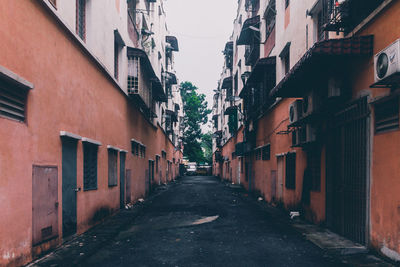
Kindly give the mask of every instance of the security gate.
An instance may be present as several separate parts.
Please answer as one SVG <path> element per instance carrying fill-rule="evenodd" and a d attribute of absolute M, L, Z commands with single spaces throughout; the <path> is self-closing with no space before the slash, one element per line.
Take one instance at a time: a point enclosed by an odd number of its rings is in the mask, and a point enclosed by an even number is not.
<path fill-rule="evenodd" d="M 333 116 L 329 129 L 329 134 L 327 148 L 327 223 L 330 228 L 336 232 L 354 241 L 366 245 L 368 230 L 368 215 L 369 161 L 369 115 L 370 113 L 367 101 L 367 96 L 352 103 Z"/>

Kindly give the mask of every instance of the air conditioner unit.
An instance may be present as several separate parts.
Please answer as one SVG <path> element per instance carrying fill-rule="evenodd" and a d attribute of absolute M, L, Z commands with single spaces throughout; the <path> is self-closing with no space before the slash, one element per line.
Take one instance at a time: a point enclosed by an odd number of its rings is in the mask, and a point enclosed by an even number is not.
<path fill-rule="evenodd" d="M 400 38 L 393 43 L 382 51 L 375 55 L 374 60 L 375 78 L 375 82 L 378 82 L 400 72 L 400 63 L 399 59 L 400 49 Z"/>
<path fill-rule="evenodd" d="M 296 122 L 301 118 L 302 112 L 302 100 L 297 100 L 290 104 L 289 109 L 289 122 L 292 123 Z"/>
<path fill-rule="evenodd" d="M 305 136 L 306 134 L 305 142 L 308 143 L 315 142 L 316 140 L 316 128 L 309 124 L 307 124 L 304 129 L 305 129 Z"/>
<path fill-rule="evenodd" d="M 341 97 L 343 94 L 343 82 L 341 79 L 332 77 L 328 79 L 328 92 L 327 97 L 330 98 L 334 98 Z"/>
<path fill-rule="evenodd" d="M 303 98 L 302 107 L 302 117 L 305 117 L 317 111 L 320 106 L 320 99 L 318 95 L 313 91 L 309 93 Z"/>

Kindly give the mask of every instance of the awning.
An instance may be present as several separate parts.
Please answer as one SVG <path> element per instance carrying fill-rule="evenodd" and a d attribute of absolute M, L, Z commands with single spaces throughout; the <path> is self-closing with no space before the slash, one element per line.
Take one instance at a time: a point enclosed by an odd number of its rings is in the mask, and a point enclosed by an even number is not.
<path fill-rule="evenodd" d="M 166 72 L 167 76 L 167 79 L 170 84 L 175 85 L 177 84 L 177 78 L 175 74 L 171 72 Z"/>
<path fill-rule="evenodd" d="M 239 45 L 246 45 L 251 43 L 253 35 L 257 32 L 249 27 L 255 27 L 253 28 L 259 29 L 260 23 L 260 15 L 253 17 L 246 20 L 243 24 L 240 35 L 238 39 L 236 44 Z M 257 31 L 258 33 L 260 32 L 258 31 Z"/>
<path fill-rule="evenodd" d="M 166 42 L 170 44 L 172 48 L 172 51 L 176 51 L 177 53 L 179 51 L 179 47 L 177 38 L 174 36 L 166 36 Z"/>
<path fill-rule="evenodd" d="M 235 114 L 236 111 L 237 113 L 237 106 L 231 106 L 227 108 L 226 107 L 224 114 L 225 115 L 230 115 Z"/>
<path fill-rule="evenodd" d="M 170 116 L 171 117 L 171 121 L 176 122 L 178 121 L 177 113 L 175 111 L 171 110 L 168 110 L 167 108 L 166 113 L 166 114 Z"/>
<path fill-rule="evenodd" d="M 313 86 L 313 82 L 318 78 L 324 77 L 336 72 L 342 72 L 348 67 L 349 59 L 352 60 L 373 55 L 373 38 L 372 34 L 367 36 L 355 37 L 336 39 L 327 40 L 317 43 L 310 49 L 306 53 L 293 67 L 279 83 L 271 90 L 270 95 L 272 97 L 302 97 L 307 89 Z"/>
<path fill-rule="evenodd" d="M 264 79 L 265 75 L 267 75 L 271 77 L 270 81 L 272 84 L 266 86 L 271 88 L 275 86 L 276 78 L 276 57 L 274 56 L 272 57 L 268 57 L 259 59 L 256 63 L 255 66 L 250 74 L 248 79 L 247 80 L 245 85 L 240 93 L 239 97 L 243 97 L 244 92 L 253 84 L 265 81 Z"/>
<path fill-rule="evenodd" d="M 222 84 L 221 89 L 231 89 L 232 87 L 232 76 L 230 76 L 224 79 L 223 80 Z"/>
<path fill-rule="evenodd" d="M 128 47 L 127 52 L 127 56 L 130 57 L 137 57 L 141 58 L 141 68 L 147 72 L 152 83 L 153 94 L 155 99 L 159 101 L 166 102 L 168 99 L 163 89 L 163 87 L 153 68 L 151 63 L 147 55 L 143 50 L 136 48 Z"/>
<path fill-rule="evenodd" d="M 115 29 L 114 32 L 114 38 L 115 40 L 119 45 L 124 47 L 125 45 L 125 43 L 121 35 L 117 29 Z"/>

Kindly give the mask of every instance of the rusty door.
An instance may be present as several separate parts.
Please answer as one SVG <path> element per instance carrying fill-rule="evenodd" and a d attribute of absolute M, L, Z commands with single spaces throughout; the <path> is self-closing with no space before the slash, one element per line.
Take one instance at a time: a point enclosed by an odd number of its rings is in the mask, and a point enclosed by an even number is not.
<path fill-rule="evenodd" d="M 328 227 L 350 239 L 359 243 L 366 245 L 368 238 L 368 192 L 369 180 L 368 176 L 369 162 L 368 158 L 369 152 L 369 115 L 370 113 L 366 96 L 346 106 L 340 111 L 336 113 L 330 121 L 330 125 L 327 149 L 327 182 L 326 186 L 327 190 L 327 223 Z"/>
<path fill-rule="evenodd" d="M 120 207 L 122 210 L 125 206 L 125 169 L 126 153 L 124 152 L 120 152 Z"/>
<path fill-rule="evenodd" d="M 63 233 L 63 237 L 67 237 L 76 233 L 77 223 L 77 158 L 77 140 L 70 138 L 62 138 L 62 217 Z"/>
<path fill-rule="evenodd" d="M 33 245 L 36 245 L 54 238 L 58 237 L 58 171 L 57 167 L 51 166 L 33 166 L 32 175 L 32 241 Z"/>
<path fill-rule="evenodd" d="M 276 200 L 277 184 L 277 172 L 275 170 L 271 170 L 271 176 L 270 174 L 271 180 L 271 200 L 274 201 Z"/>
<path fill-rule="evenodd" d="M 127 203 L 131 203 L 131 187 L 132 183 L 131 176 L 131 170 L 129 169 L 127 169 L 126 172 L 125 180 L 126 184 L 125 199 L 126 204 Z"/>

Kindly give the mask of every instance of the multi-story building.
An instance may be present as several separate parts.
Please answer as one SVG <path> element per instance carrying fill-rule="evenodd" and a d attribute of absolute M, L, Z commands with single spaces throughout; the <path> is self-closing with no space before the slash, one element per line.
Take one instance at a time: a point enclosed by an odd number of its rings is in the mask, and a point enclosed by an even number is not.
<path fill-rule="evenodd" d="M 39 0 L 35 1 L 5 1 L 1 3 L 0 14 L 0 141 L 0 207 L 2 214 L 0 221 L 0 265 L 20 265 L 28 262 L 37 255 L 62 243 L 65 238 L 84 232 L 127 204 L 146 196 L 156 185 L 170 181 L 177 176 L 182 156 L 180 124 L 183 110 L 174 69 L 174 53 L 179 50 L 177 38 L 169 35 L 162 0 L 95 0 Z"/>
<path fill-rule="evenodd" d="M 395 260 L 400 260 L 400 236 L 397 223 L 400 219 L 398 190 L 400 186 L 393 181 L 399 178 L 399 153 L 395 148 L 400 136 L 399 125 L 399 103 L 398 90 L 400 70 L 396 62 L 400 52 L 398 41 L 400 30 L 397 26 L 400 3 L 396 1 L 373 0 L 369 1 L 351 0 L 307 0 L 301 1 L 279 0 L 260 1 L 256 0 L 239 0 L 239 11 L 234 25 L 233 42 L 234 59 L 240 58 L 244 47 L 244 62 L 252 69 L 243 75 L 244 84 L 238 83 L 238 93 L 244 102 L 233 103 L 237 110 L 243 110 L 244 118 L 243 125 L 227 140 L 223 140 L 214 147 L 214 173 L 261 195 L 269 202 L 279 203 L 288 210 L 299 210 L 307 220 L 324 225 L 336 232 L 356 242 L 372 248 Z M 243 61 L 234 61 L 233 69 L 243 67 Z M 216 115 L 225 111 L 223 105 L 217 105 Z M 214 99 L 222 100 L 220 94 Z M 239 30 L 238 21 L 243 21 Z"/>

